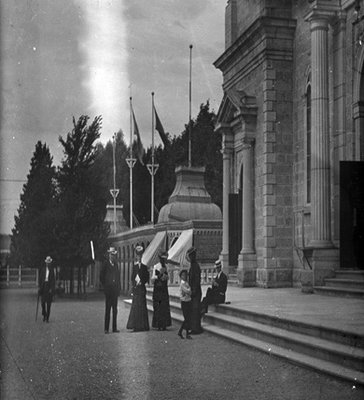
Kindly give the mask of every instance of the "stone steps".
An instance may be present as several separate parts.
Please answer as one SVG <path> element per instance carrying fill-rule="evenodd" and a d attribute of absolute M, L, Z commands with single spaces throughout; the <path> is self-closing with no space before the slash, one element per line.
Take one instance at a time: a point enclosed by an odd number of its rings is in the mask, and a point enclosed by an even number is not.
<path fill-rule="evenodd" d="M 333 296 L 338 296 L 342 297 L 355 298 L 364 299 L 364 290 L 354 289 L 336 287 L 320 286 L 314 286 L 313 290 L 317 294 Z"/>
<path fill-rule="evenodd" d="M 358 270 L 343 269 L 335 271 L 335 278 L 329 278 L 325 279 L 325 286 L 314 286 L 314 292 L 316 293 L 325 295 L 347 297 L 364 299 L 364 271 Z"/>
<path fill-rule="evenodd" d="M 237 276 L 237 274 L 235 273 L 229 273 L 228 278 L 228 286 L 238 286 L 239 282 Z"/>
<path fill-rule="evenodd" d="M 281 358 L 287 361 L 357 384 L 364 385 L 364 338 L 350 333 L 291 320 L 287 320 L 277 317 L 235 308 L 227 304 L 209 307 L 209 313 L 204 316 L 203 325 L 205 331 L 256 349 Z M 171 317 L 177 322 L 182 322 L 182 314 L 178 297 L 171 294 L 170 299 Z M 152 298 L 152 291 L 148 288 L 147 297 L 148 312 L 153 313 Z M 127 306 L 131 304 L 131 300 L 124 300 Z"/>

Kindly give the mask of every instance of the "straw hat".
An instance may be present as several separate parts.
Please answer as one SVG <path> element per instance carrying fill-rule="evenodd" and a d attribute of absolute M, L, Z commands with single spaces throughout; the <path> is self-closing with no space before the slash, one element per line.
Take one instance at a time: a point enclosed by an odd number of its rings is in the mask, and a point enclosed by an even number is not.
<path fill-rule="evenodd" d="M 137 247 L 136 245 L 135 252 L 138 256 L 139 255 L 143 254 L 144 249 L 143 248 L 142 246 L 138 245 Z"/>

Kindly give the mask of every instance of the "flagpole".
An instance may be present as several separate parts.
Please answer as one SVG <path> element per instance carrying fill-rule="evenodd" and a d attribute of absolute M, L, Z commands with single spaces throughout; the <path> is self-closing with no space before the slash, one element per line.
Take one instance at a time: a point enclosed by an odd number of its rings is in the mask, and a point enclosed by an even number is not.
<path fill-rule="evenodd" d="M 152 158 L 152 163 L 147 165 L 148 170 L 151 175 L 151 221 L 153 225 L 154 223 L 154 176 L 159 166 L 158 164 L 155 164 L 154 145 L 154 133 L 155 129 L 154 116 L 155 111 L 154 104 L 154 92 L 152 92 Z"/>
<path fill-rule="evenodd" d="M 116 189 L 116 170 L 115 157 L 116 137 L 116 132 L 113 136 L 113 189 L 110 190 L 111 195 L 112 195 L 114 202 L 114 234 L 116 234 L 116 199 L 119 193 L 119 189 Z"/>
<path fill-rule="evenodd" d="M 154 92 L 152 92 L 152 165 L 151 184 L 151 221 L 153 225 L 154 223 Z"/>
<path fill-rule="evenodd" d="M 137 160 L 133 158 L 132 145 L 133 128 L 132 109 L 132 98 L 130 95 L 130 154 L 128 159 L 126 159 L 127 164 L 129 168 L 130 188 L 130 229 L 134 228 L 133 227 L 133 177 L 132 170 L 134 166 L 136 161 Z"/>
<path fill-rule="evenodd" d="M 192 68 L 192 48 L 193 48 L 192 44 L 189 46 L 190 50 L 190 64 L 189 83 L 189 132 L 188 151 L 188 166 L 191 167 L 192 165 L 191 146 L 192 135 L 191 132 L 191 110 L 192 90 L 191 86 Z"/>

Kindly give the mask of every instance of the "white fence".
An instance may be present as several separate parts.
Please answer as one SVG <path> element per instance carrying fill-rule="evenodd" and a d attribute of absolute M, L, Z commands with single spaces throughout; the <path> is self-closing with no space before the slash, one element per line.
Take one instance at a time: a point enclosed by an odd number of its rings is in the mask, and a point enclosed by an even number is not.
<path fill-rule="evenodd" d="M 16 268 L 12 268 L 8 265 L 5 267 L 0 268 L 0 287 L 37 287 L 38 283 L 38 269 L 27 268 L 20 266 Z"/>

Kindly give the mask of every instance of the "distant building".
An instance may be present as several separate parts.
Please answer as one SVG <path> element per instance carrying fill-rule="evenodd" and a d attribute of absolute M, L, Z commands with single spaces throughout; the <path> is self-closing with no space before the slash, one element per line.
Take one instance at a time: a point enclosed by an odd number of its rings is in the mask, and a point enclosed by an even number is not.
<path fill-rule="evenodd" d="M 240 286 L 282 287 L 299 286 L 303 271 L 312 269 L 314 285 L 322 285 L 325 278 L 333 276 L 337 268 L 363 268 L 364 182 L 364 2 L 351 0 L 265 0 L 257 1 L 229 0 L 226 7 L 225 24 L 225 52 L 215 61 L 215 66 L 222 71 L 224 96 L 219 109 L 216 130 L 221 131 L 223 139 L 223 242 L 221 256 L 225 270 L 237 271 Z"/>

